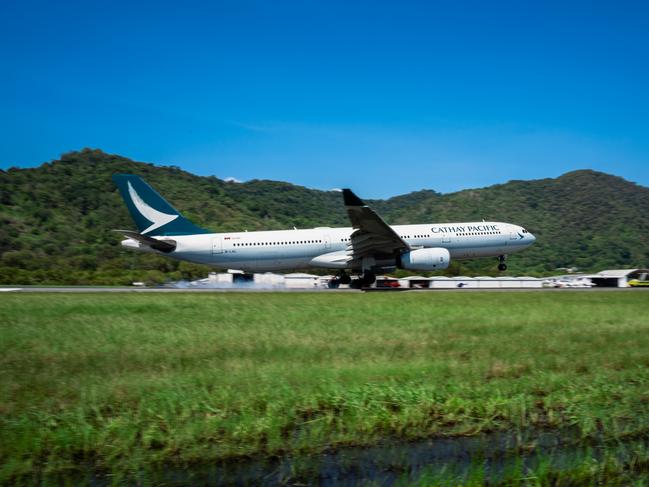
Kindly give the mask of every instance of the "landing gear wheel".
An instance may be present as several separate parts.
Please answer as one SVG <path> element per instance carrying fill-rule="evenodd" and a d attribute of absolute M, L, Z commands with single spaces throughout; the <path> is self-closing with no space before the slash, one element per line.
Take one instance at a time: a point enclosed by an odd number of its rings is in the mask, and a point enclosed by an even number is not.
<path fill-rule="evenodd" d="M 333 289 L 334 289 L 338 288 L 341 282 L 341 280 L 337 278 L 332 278 L 328 283 L 328 288 Z"/>
<path fill-rule="evenodd" d="M 352 277 L 345 273 L 343 273 L 339 276 L 339 280 L 340 284 L 348 285 L 349 284 L 352 282 Z"/>
<path fill-rule="evenodd" d="M 368 287 L 372 285 L 376 280 L 376 278 L 375 274 L 370 271 L 365 271 L 362 276 L 362 283 L 364 287 Z"/>
<path fill-rule="evenodd" d="M 352 289 L 361 289 L 363 286 L 361 279 L 352 279 L 349 286 Z"/>
<path fill-rule="evenodd" d="M 504 263 L 500 263 L 498 266 L 498 270 L 501 271 L 506 271 L 507 269 L 507 265 Z"/>
<path fill-rule="evenodd" d="M 360 277 L 356 279 L 350 279 L 349 287 L 353 289 L 360 289 L 371 286 L 376 280 L 376 277 L 373 272 L 369 271 L 364 271 Z"/>

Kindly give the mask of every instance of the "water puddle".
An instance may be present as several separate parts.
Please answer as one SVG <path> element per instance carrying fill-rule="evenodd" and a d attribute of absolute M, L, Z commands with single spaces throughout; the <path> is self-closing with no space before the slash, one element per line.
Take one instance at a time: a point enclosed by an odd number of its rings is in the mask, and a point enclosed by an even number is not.
<path fill-rule="evenodd" d="M 455 479 L 462 482 L 478 472 L 486 482 L 497 483 L 515 468 L 522 472 L 537 468 L 542 464 L 556 470 L 568 469 L 589 459 L 600 460 L 612 452 L 621 461 L 626 461 L 634 452 L 638 445 L 637 440 L 632 444 L 617 443 L 613 446 L 596 439 L 585 446 L 573 432 L 539 431 L 525 434 L 502 432 L 470 437 L 437 438 L 414 441 L 392 440 L 370 447 L 347 447 L 312 455 L 287 456 L 279 458 L 257 458 L 206 465 L 193 465 L 185 469 L 169 468 L 141 474 L 132 484 L 175 485 L 257 485 L 265 486 L 286 485 L 353 486 L 370 484 L 385 485 L 416 483 L 421 477 Z M 91 474 L 76 479 L 95 486 L 111 485 L 112 478 Z M 649 448 L 649 438 L 640 441 Z M 61 479 L 69 483 L 71 478 Z"/>

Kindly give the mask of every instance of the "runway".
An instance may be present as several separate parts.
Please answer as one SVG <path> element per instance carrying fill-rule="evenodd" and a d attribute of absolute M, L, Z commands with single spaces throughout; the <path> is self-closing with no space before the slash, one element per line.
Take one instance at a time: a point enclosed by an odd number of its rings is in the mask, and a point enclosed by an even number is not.
<path fill-rule="evenodd" d="M 571 288 L 493 288 L 489 289 L 469 288 L 427 289 L 399 289 L 383 288 L 351 289 L 300 288 L 184 288 L 114 286 L 14 286 L 10 287 L 0 287 L 0 292 L 11 293 L 350 293 L 379 292 L 388 293 L 392 292 L 439 293 L 459 293 L 492 292 L 500 293 L 505 292 L 640 292 L 649 288 L 619 288 L 615 287 Z"/>
<path fill-rule="evenodd" d="M 309 293 L 318 292 L 362 292 L 359 290 L 350 289 L 292 288 L 188 288 L 142 287 L 120 286 L 111 287 L 97 286 L 70 286 L 60 287 L 54 286 L 50 287 L 30 286 L 21 287 L 0 288 L 0 292 L 29 293 L 37 292 L 42 293 L 280 293 L 303 292 Z"/>

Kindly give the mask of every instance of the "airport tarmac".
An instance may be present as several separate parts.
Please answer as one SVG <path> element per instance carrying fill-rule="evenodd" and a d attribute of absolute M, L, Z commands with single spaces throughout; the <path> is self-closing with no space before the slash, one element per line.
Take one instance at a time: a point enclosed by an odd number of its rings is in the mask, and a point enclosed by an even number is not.
<path fill-rule="evenodd" d="M 124 286 L 120 287 L 90 286 L 41 287 L 37 286 L 26 286 L 24 287 L 0 287 L 0 292 L 36 292 L 69 293 L 118 293 L 123 292 L 148 293 L 242 293 L 305 292 L 309 293 L 316 292 L 361 292 L 361 290 L 351 289 L 297 288 L 248 288 L 244 287 L 238 288 L 175 288 L 155 287 L 149 288 Z"/>
<path fill-rule="evenodd" d="M 600 292 L 604 291 L 633 292 L 641 292 L 647 288 L 619 288 L 615 287 L 571 288 L 509 288 L 489 289 L 467 288 L 432 289 L 412 289 L 370 288 L 361 290 L 355 289 L 297 288 L 170 288 L 160 287 L 154 288 L 123 286 L 110 287 L 106 286 L 67 286 L 63 287 L 53 286 L 28 286 L 16 287 L 0 287 L 0 292 L 6 292 L 31 293 L 35 292 L 46 293 L 120 293 L 124 292 L 145 293 L 277 293 L 304 293 L 324 292 L 329 293 L 389 292 L 459 292 L 463 293 L 472 292 Z"/>

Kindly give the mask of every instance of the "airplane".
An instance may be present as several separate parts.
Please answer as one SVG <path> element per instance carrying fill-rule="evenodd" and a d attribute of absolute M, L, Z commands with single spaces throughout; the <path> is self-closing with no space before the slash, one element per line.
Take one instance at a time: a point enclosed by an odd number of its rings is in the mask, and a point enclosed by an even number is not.
<path fill-rule="evenodd" d="M 500 222 L 437 223 L 409 225 L 389 225 L 372 209 L 349 189 L 342 189 L 343 202 L 352 227 L 337 228 L 323 227 L 287 230 L 213 233 L 194 224 L 184 217 L 139 176 L 128 174 L 114 174 L 113 179 L 139 231 L 115 230 L 127 238 L 120 243 L 128 249 L 151 252 L 183 260 L 223 269 L 235 269 L 247 272 L 261 272 L 308 268 L 321 268 L 335 270 L 337 275 L 330 280 L 329 287 L 336 288 L 342 283 L 354 288 L 368 287 L 376 281 L 376 272 L 390 272 L 397 268 L 418 271 L 435 271 L 447 269 L 452 259 L 470 259 L 480 257 L 496 257 L 499 261 L 498 270 L 506 270 L 506 256 L 529 247 L 536 240 L 534 235 L 521 226 Z"/>

